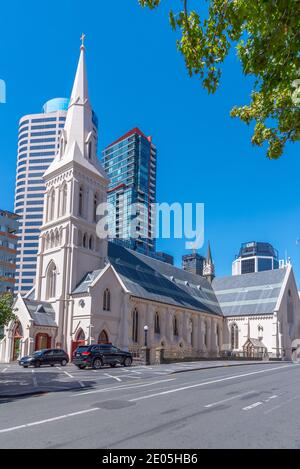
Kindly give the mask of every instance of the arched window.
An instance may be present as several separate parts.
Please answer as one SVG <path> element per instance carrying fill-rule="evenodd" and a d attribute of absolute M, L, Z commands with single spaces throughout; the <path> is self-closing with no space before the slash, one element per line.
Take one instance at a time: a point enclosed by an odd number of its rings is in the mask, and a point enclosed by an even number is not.
<path fill-rule="evenodd" d="M 80 329 L 77 334 L 76 337 L 76 341 L 79 342 L 84 342 L 85 340 L 85 334 L 83 330 L 81 329 Z"/>
<path fill-rule="evenodd" d="M 56 297 L 56 291 L 57 275 L 57 271 L 56 266 L 53 261 L 48 265 L 46 280 L 47 278 L 46 285 L 46 293 L 47 299 L 51 299 Z"/>
<path fill-rule="evenodd" d="M 191 346 L 193 346 L 194 334 L 193 325 L 193 321 L 191 317 L 189 321 L 190 336 L 190 340 Z"/>
<path fill-rule="evenodd" d="M 231 348 L 232 350 L 240 348 L 239 347 L 239 334 L 238 327 L 236 323 L 233 323 L 231 326 L 230 332 L 231 336 Z"/>
<path fill-rule="evenodd" d="M 139 325 L 139 315 L 137 309 L 134 309 L 133 313 L 132 314 L 132 340 L 134 343 L 138 343 L 139 335 L 138 331 Z"/>
<path fill-rule="evenodd" d="M 204 343 L 205 347 L 208 347 L 208 327 L 206 321 L 204 323 Z"/>
<path fill-rule="evenodd" d="M 158 312 L 156 312 L 155 315 L 155 325 L 154 330 L 155 334 L 160 334 L 160 317 Z"/>
<path fill-rule="evenodd" d="M 60 243 L 60 239 L 59 232 L 60 231 L 56 230 L 55 235 L 55 247 L 58 247 Z"/>
<path fill-rule="evenodd" d="M 94 250 L 94 240 L 93 236 L 90 236 L 89 241 L 89 248 L 90 250 Z"/>
<path fill-rule="evenodd" d="M 61 193 L 61 199 L 62 197 L 61 204 L 61 216 L 62 216 L 66 215 L 67 207 L 67 184 L 65 183 L 62 188 Z"/>
<path fill-rule="evenodd" d="M 80 231 L 78 231 L 78 246 L 81 247 L 82 247 L 83 241 L 82 232 Z"/>
<path fill-rule="evenodd" d="M 99 202 L 99 197 L 97 193 L 94 195 L 93 208 L 93 221 L 96 222 L 97 222 L 97 209 Z"/>
<path fill-rule="evenodd" d="M 99 336 L 98 341 L 99 344 L 107 344 L 109 343 L 109 339 L 107 334 L 105 330 L 102 330 Z"/>
<path fill-rule="evenodd" d="M 83 243 L 82 243 L 84 248 L 88 247 L 87 246 L 87 234 L 84 234 L 83 237 Z"/>
<path fill-rule="evenodd" d="M 92 158 L 92 141 L 90 140 L 87 145 L 87 149 L 88 159 L 91 160 Z"/>
<path fill-rule="evenodd" d="M 50 194 L 50 206 L 49 217 L 49 221 L 53 220 L 54 219 L 55 211 L 55 191 L 53 188 Z"/>
<path fill-rule="evenodd" d="M 46 249 L 50 249 L 51 245 L 50 233 L 47 233 L 46 238 Z"/>
<path fill-rule="evenodd" d="M 53 230 L 50 234 L 50 247 L 53 248 L 55 247 L 55 236 Z"/>
<path fill-rule="evenodd" d="M 178 337 L 179 334 L 178 329 L 178 320 L 176 316 L 174 316 L 173 321 L 173 335 L 176 337 Z"/>
<path fill-rule="evenodd" d="M 107 289 L 104 291 L 103 298 L 103 310 L 106 311 L 110 311 L 110 306 L 111 298 L 110 291 L 111 290 Z"/>
<path fill-rule="evenodd" d="M 80 186 L 79 191 L 79 205 L 78 212 L 80 216 L 83 216 L 84 197 L 84 191 L 83 186 Z"/>

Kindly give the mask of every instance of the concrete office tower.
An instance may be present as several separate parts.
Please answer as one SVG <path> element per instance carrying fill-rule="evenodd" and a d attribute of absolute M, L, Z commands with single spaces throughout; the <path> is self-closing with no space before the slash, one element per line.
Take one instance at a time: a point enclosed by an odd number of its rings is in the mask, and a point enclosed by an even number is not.
<path fill-rule="evenodd" d="M 147 137 L 140 129 L 136 128 L 130 131 L 108 146 L 103 152 L 103 165 L 110 180 L 107 201 L 115 207 L 115 213 L 110 215 L 109 227 L 113 240 L 124 246 L 148 255 L 155 255 L 155 240 L 153 237 L 155 219 L 154 215 L 151 211 L 151 204 L 156 203 L 156 179 L 157 151 L 151 137 Z M 130 229 L 132 220 L 137 214 L 139 218 L 138 232 L 141 234 L 136 239 L 132 238 Z M 145 208 L 140 210 L 138 214 L 132 212 L 132 204 L 140 204 Z"/>
<path fill-rule="evenodd" d="M 278 269 L 279 265 L 278 252 L 271 244 L 262 242 L 250 242 L 248 243 L 243 243 L 239 252 L 235 260 L 232 265 L 232 275 L 237 275 L 272 270 Z"/>
<path fill-rule="evenodd" d="M 19 125 L 19 133 L 15 201 L 15 211 L 20 217 L 20 226 L 18 234 L 18 249 L 15 291 L 25 295 L 32 288 L 35 280 L 39 234 L 43 219 L 44 188 L 43 175 L 53 160 L 59 149 L 60 137 L 61 132 L 64 127 L 69 103 L 69 99 L 63 98 L 57 98 L 49 101 L 43 107 L 43 113 L 28 115 L 21 118 Z M 94 139 L 96 147 L 98 143 L 98 121 L 96 116 L 93 112 Z"/>
<path fill-rule="evenodd" d="M 17 238 L 16 233 L 18 226 L 18 216 L 15 214 L 5 210 L 0 210 L 0 294 L 9 292 L 13 292 L 14 288 L 15 280 L 17 245 Z"/>

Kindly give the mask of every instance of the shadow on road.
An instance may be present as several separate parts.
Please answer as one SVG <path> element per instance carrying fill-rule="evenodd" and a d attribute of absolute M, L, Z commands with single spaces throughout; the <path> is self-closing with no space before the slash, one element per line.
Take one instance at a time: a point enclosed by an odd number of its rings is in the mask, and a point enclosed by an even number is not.
<path fill-rule="evenodd" d="M 74 392 L 86 389 L 93 389 L 98 383 L 96 381 L 90 380 L 85 382 L 83 375 L 81 379 L 72 378 L 53 372 L 42 371 L 43 373 L 20 372 L 0 373 L 0 405 L 18 399 L 22 398 L 22 399 L 34 396 L 50 393 L 66 392 L 70 391 Z"/>

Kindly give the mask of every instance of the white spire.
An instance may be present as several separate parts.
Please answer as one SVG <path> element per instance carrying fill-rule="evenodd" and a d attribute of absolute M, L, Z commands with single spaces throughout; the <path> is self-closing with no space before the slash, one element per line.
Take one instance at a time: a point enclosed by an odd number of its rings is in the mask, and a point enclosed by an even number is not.
<path fill-rule="evenodd" d="M 107 177 L 96 155 L 96 146 L 93 134 L 93 123 L 92 108 L 89 100 L 88 89 L 88 82 L 86 68 L 86 60 L 85 47 L 83 42 L 85 37 L 84 35 L 81 37 L 82 43 L 80 50 L 80 56 L 73 86 L 69 107 L 60 145 L 60 149 L 55 159 L 46 172 L 44 176 L 47 176 L 54 171 L 73 160 L 90 170 L 99 172 L 102 177 Z"/>

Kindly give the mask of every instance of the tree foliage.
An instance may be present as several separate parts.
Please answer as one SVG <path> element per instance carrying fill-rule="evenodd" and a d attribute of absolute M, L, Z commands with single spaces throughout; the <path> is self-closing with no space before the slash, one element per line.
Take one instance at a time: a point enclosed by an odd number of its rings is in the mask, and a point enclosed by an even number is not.
<path fill-rule="evenodd" d="M 15 316 L 12 311 L 13 297 L 10 293 L 8 293 L 0 296 L 0 327 L 7 326 L 10 321 L 15 319 Z"/>
<path fill-rule="evenodd" d="M 198 76 L 209 93 L 214 93 L 219 86 L 222 72 L 222 65 L 232 46 L 236 47 L 244 74 L 256 77 L 249 104 L 240 107 L 236 106 L 231 111 L 231 117 L 238 117 L 247 124 L 255 123 L 252 144 L 261 146 L 268 142 L 267 156 L 274 160 L 282 155 L 287 142 L 294 142 L 300 139 L 300 0 L 206 0 L 208 4 L 208 13 L 204 18 L 195 9 L 189 10 L 189 0 L 181 0 L 182 8 L 179 12 L 170 11 L 170 22 L 173 29 L 181 31 L 181 37 L 177 42 L 178 50 L 183 54 L 189 74 Z M 163 0 L 138 0 L 141 5 L 152 9 L 158 7 Z M 197 0 L 201 2 L 205 4 L 205 0 Z"/>

